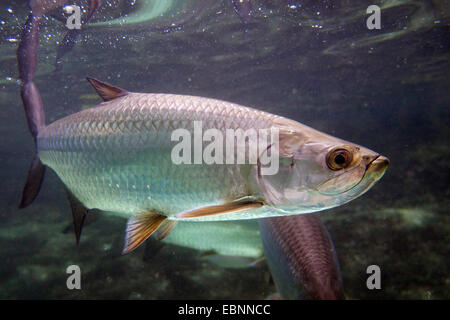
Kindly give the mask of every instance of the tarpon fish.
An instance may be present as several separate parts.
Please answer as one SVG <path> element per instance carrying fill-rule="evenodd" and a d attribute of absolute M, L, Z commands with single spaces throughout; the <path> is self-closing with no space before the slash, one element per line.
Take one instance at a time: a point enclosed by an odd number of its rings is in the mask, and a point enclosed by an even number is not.
<path fill-rule="evenodd" d="M 105 103 L 60 119 L 47 126 L 43 124 L 43 110 L 26 109 L 29 128 L 36 141 L 37 152 L 29 172 L 20 207 L 27 207 L 37 195 L 43 177 L 44 165 L 55 171 L 67 188 L 71 203 L 78 242 L 85 215 L 89 209 L 98 209 L 128 218 L 124 253 L 130 252 L 157 230 L 160 238 L 164 238 L 172 229 L 178 220 L 205 221 L 220 221 L 282 216 L 320 211 L 341 205 L 363 194 L 384 174 L 389 162 L 386 158 L 368 149 L 325 134 L 287 118 L 231 103 L 207 98 L 168 94 L 150 94 L 134 93 L 88 78 Z M 193 133 L 195 121 L 201 121 L 205 129 L 213 128 L 223 132 L 227 129 L 277 129 L 280 135 L 275 148 L 279 153 L 280 168 L 275 175 L 261 175 L 261 164 L 183 164 L 174 164 L 171 154 L 176 142 L 172 141 L 172 133 L 180 127 Z"/>
<path fill-rule="evenodd" d="M 331 300 L 344 299 L 343 288 L 337 255 L 331 238 L 326 228 L 315 213 L 285 217 L 259 219 L 261 238 L 264 249 L 264 253 L 276 287 L 281 298 L 290 300 L 297 299 Z"/>

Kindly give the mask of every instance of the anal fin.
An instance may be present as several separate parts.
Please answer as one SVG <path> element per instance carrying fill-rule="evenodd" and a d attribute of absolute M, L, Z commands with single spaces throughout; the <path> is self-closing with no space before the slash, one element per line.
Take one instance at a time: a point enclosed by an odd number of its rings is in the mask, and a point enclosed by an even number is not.
<path fill-rule="evenodd" d="M 139 215 L 132 217 L 128 220 L 125 238 L 125 244 L 123 249 L 122 254 L 126 254 L 134 250 L 140 245 L 150 236 L 154 233 L 167 218 L 167 217 L 158 213 L 152 211 L 148 211 Z"/>
<path fill-rule="evenodd" d="M 83 226 L 88 209 L 66 188 L 66 192 L 69 200 L 72 212 L 74 228 L 75 232 L 77 246 L 79 243 Z"/>

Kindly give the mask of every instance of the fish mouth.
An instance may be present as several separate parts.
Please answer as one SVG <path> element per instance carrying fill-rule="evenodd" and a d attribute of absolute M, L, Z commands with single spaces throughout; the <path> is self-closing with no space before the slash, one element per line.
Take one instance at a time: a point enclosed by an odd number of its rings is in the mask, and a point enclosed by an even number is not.
<path fill-rule="evenodd" d="M 384 174 L 390 163 L 388 158 L 380 155 L 376 155 L 367 165 L 364 174 L 359 182 L 347 191 L 354 190 L 358 190 L 360 196 L 361 195 L 371 188 L 377 181 L 381 179 Z"/>
<path fill-rule="evenodd" d="M 363 180 L 367 173 L 368 174 L 381 174 L 381 175 L 378 179 L 382 176 L 388 167 L 390 163 L 389 159 L 386 157 L 379 155 L 378 155 L 367 164 L 366 168 L 365 173 L 362 179 Z"/>
<path fill-rule="evenodd" d="M 367 163 L 365 167 L 364 172 L 359 180 L 353 185 L 342 191 L 334 193 L 325 192 L 319 189 L 315 189 L 321 194 L 326 195 L 335 195 L 339 194 L 343 195 L 348 193 L 361 195 L 371 188 L 383 175 L 390 163 L 389 159 L 378 154 L 373 156 L 371 160 Z"/>

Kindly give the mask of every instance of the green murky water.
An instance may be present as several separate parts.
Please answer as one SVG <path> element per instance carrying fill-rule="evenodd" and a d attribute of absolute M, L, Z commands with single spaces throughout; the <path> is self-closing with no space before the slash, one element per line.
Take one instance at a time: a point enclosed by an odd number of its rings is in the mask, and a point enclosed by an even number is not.
<path fill-rule="evenodd" d="M 54 12 L 41 26 L 38 71 L 34 80 L 41 92 L 49 122 L 100 102 L 84 78 L 91 76 L 136 92 L 161 92 L 197 95 L 231 101 L 286 116 L 341 138 L 359 143 L 390 157 L 391 165 L 383 179 L 364 196 L 342 207 L 320 213 L 333 238 L 340 261 L 346 297 L 353 299 L 448 299 L 450 292 L 449 257 L 449 156 L 450 55 L 448 36 L 450 5 L 448 1 L 380 1 L 382 25 L 381 30 L 368 30 L 366 9 L 373 1 L 253 1 L 254 15 L 247 27 L 242 25 L 230 1 L 115 1 L 107 1 L 95 15 L 91 25 L 86 25 L 74 49 L 63 57 L 61 70 L 55 71 L 56 46 L 66 32 L 59 10 Z M 252 268 L 228 269 L 203 258 L 202 252 L 169 244 L 143 247 L 128 255 L 121 256 L 125 220 L 94 214 L 84 230 L 80 246 L 76 247 L 72 231 L 70 211 L 61 183 L 50 169 L 39 197 L 31 207 L 18 211 L 17 205 L 33 150 L 33 143 L 28 133 L 19 92 L 16 51 L 27 12 L 26 1 L 5 0 L 0 5 L 0 191 L 0 298 L 59 298 L 184 299 L 188 298 L 263 299 L 276 291 L 264 262 Z M 66 287 L 66 266 L 78 264 L 82 271 L 82 290 L 69 291 Z M 380 265 L 382 273 L 382 290 L 368 290 L 366 268 L 372 264 Z"/>

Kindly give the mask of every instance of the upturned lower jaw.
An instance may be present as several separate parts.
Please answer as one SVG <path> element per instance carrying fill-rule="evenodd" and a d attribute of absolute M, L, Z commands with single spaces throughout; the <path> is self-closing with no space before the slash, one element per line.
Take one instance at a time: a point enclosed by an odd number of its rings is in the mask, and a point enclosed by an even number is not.
<path fill-rule="evenodd" d="M 389 159 L 383 156 L 379 155 L 367 164 L 366 169 L 363 176 L 359 182 L 352 187 L 347 190 L 343 192 L 343 194 L 350 191 L 357 191 L 358 197 L 368 191 L 384 174 L 386 170 L 389 165 Z"/>
<path fill-rule="evenodd" d="M 369 164 L 366 170 L 366 173 L 377 173 L 381 175 L 378 179 L 382 176 L 388 167 L 390 163 L 389 159 L 385 157 L 380 155 Z"/>
<path fill-rule="evenodd" d="M 383 156 L 379 155 L 379 156 L 369 163 L 366 169 L 364 176 L 359 185 L 364 184 L 366 185 L 360 194 L 361 195 L 371 188 L 384 174 L 389 165 L 389 159 Z"/>

